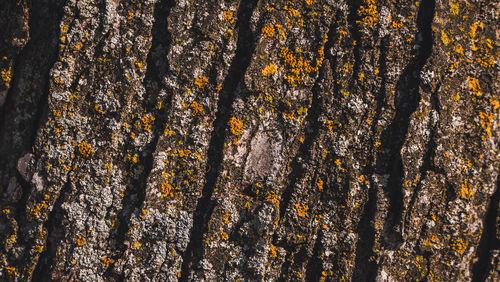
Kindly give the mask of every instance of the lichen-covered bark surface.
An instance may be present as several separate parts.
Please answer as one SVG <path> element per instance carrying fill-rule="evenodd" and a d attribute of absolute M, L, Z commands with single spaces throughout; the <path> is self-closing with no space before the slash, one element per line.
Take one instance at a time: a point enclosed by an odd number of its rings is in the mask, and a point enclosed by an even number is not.
<path fill-rule="evenodd" d="M 430 0 L 415 1 L 332 0 L 200 0 L 5 0 L 0 3 L 0 275 L 2 281 L 383 281 L 496 281 L 500 280 L 499 131 L 500 99 L 498 95 L 498 6 L 494 1 Z"/>

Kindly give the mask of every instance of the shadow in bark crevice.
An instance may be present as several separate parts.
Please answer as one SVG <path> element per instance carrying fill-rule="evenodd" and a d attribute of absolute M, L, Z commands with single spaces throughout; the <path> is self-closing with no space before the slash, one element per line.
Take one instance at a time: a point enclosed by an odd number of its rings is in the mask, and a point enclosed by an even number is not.
<path fill-rule="evenodd" d="M 71 186 L 68 173 L 68 178 L 65 184 L 61 190 L 59 196 L 54 204 L 53 208 L 49 215 L 47 220 L 44 225 L 44 229 L 47 230 L 46 245 L 42 253 L 39 258 L 33 274 L 33 281 L 53 281 L 51 274 L 53 270 L 53 263 L 56 256 L 57 248 L 58 246 L 65 237 L 65 233 L 63 228 L 59 227 L 63 225 L 63 221 L 65 216 L 65 212 L 62 206 L 66 198 L 66 196 L 71 190 Z"/>
<path fill-rule="evenodd" d="M 359 237 L 356 247 L 356 252 L 353 279 L 357 281 L 375 281 L 378 265 L 374 260 L 374 253 L 373 248 L 375 244 L 375 240 L 376 232 L 373 221 L 377 211 L 377 204 L 378 196 L 376 184 L 370 178 L 370 184 L 368 194 L 368 198 L 356 230 Z M 382 112 L 382 108 L 385 104 L 386 84 L 386 77 L 387 69 L 386 62 L 388 38 L 385 37 L 381 39 L 380 45 L 379 68 L 381 76 L 381 85 L 375 98 L 376 104 L 375 112 L 370 130 L 371 134 L 370 139 L 370 148 L 376 150 L 375 141 L 376 128 Z M 374 172 L 373 161 L 374 163 L 374 154 L 370 154 L 369 158 L 367 162 L 366 175 L 372 175 Z"/>
<path fill-rule="evenodd" d="M 497 236 L 497 221 L 499 208 L 500 192 L 500 174 L 497 178 L 497 186 L 493 195 L 491 196 L 489 205 L 483 221 L 483 225 L 484 227 L 475 256 L 478 260 L 472 266 L 472 281 L 485 281 L 491 268 L 495 266 L 490 263 L 493 249 L 500 250 L 500 240 Z"/>
<path fill-rule="evenodd" d="M 205 183 L 202 189 L 202 194 L 198 201 L 194 215 L 194 221 L 189 243 L 182 256 L 181 281 L 187 281 L 190 267 L 197 266 L 203 254 L 203 235 L 207 230 L 207 224 L 210 218 L 214 208 L 214 203 L 211 198 L 215 187 L 220 168 L 222 164 L 224 143 L 226 136 L 226 131 L 232 110 L 235 95 L 249 65 L 255 48 L 255 38 L 257 37 L 252 31 L 250 25 L 250 18 L 257 5 L 258 0 L 250 0 L 246 1 L 242 0 L 238 8 L 236 25 L 238 32 L 238 36 L 236 52 L 224 82 L 218 102 L 212 133 L 207 154 L 207 170 L 205 176 Z"/>
<path fill-rule="evenodd" d="M 159 96 L 159 92 L 164 84 L 163 77 L 169 72 L 169 64 L 167 56 L 172 40 L 168 27 L 167 18 L 169 17 L 171 10 L 175 5 L 174 0 L 161 0 L 155 4 L 154 11 L 154 21 L 151 33 L 152 38 L 151 47 L 147 59 L 147 67 L 144 79 L 143 81 L 147 98 L 143 102 L 143 109 L 154 116 L 152 139 L 140 152 L 139 162 L 129 169 L 131 170 L 142 165 L 144 169 L 137 179 L 133 179 L 129 184 L 129 187 L 134 187 L 134 191 L 130 191 L 127 187 L 126 195 L 122 200 L 122 210 L 118 213 L 119 227 L 115 236 L 117 242 L 115 246 L 119 249 L 119 254 L 112 258 L 114 262 L 108 267 L 107 274 L 116 278 L 120 278 L 119 274 L 113 272 L 115 262 L 119 260 L 127 248 L 125 243 L 129 229 L 130 220 L 133 212 L 142 206 L 146 197 L 146 188 L 148 179 L 153 167 L 154 155 L 159 139 L 165 129 L 168 110 L 171 103 L 172 95 L 168 94 L 164 97 Z M 157 110 L 156 106 L 160 99 L 164 106 Z M 133 149 L 131 144 L 128 144 L 129 149 Z"/>
<path fill-rule="evenodd" d="M 433 42 L 432 25 L 435 8 L 435 0 L 425 0 L 420 3 L 417 19 L 417 27 L 418 31 L 415 38 L 415 44 L 414 49 L 415 53 L 410 62 L 405 68 L 396 85 L 396 92 L 394 100 L 396 114 L 393 121 L 382 135 L 383 148 L 390 153 L 388 160 L 391 162 L 387 171 L 389 175 L 388 184 L 384 190 L 389 202 L 388 214 L 384 226 L 383 243 L 389 249 L 397 249 L 403 242 L 403 236 L 401 228 L 402 215 L 404 210 L 403 195 L 403 187 L 404 169 L 402 160 L 401 151 L 409 129 L 411 116 L 418 107 L 420 100 L 420 96 L 419 87 L 421 82 L 420 77 L 420 72 L 431 54 Z M 381 155 L 377 160 L 383 160 L 384 159 Z"/>

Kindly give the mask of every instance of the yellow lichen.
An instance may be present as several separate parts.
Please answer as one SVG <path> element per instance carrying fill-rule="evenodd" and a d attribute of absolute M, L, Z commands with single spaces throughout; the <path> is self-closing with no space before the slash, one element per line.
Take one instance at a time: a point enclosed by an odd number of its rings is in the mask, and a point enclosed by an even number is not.
<path fill-rule="evenodd" d="M 441 31 L 441 40 L 443 43 L 443 44 L 447 46 L 451 41 L 448 36 L 444 31 Z"/>
<path fill-rule="evenodd" d="M 359 178 L 359 182 L 362 183 L 368 184 L 369 183 L 366 176 L 364 175 L 360 175 Z"/>
<path fill-rule="evenodd" d="M 224 240 L 228 238 L 228 234 L 223 231 L 220 231 L 220 236 L 222 240 Z"/>
<path fill-rule="evenodd" d="M 101 260 L 100 264 L 106 267 L 109 267 L 109 264 L 113 262 L 113 259 L 107 257 L 103 257 Z"/>
<path fill-rule="evenodd" d="M 198 115 L 202 113 L 203 111 L 203 106 L 195 101 L 193 101 L 190 105 L 190 106 L 192 110 L 192 114 L 194 115 Z"/>
<path fill-rule="evenodd" d="M 225 21 L 228 23 L 234 22 L 233 16 L 234 12 L 230 10 L 223 12 Z"/>
<path fill-rule="evenodd" d="M 205 76 L 200 76 L 196 78 L 194 84 L 198 86 L 201 90 L 202 89 L 208 84 L 208 78 Z"/>
<path fill-rule="evenodd" d="M 12 277 L 15 273 L 16 272 L 16 268 L 15 267 L 7 266 L 3 269 L 5 269 L 8 275 Z"/>
<path fill-rule="evenodd" d="M 271 258 L 276 258 L 277 256 L 277 249 L 275 245 L 271 244 L 269 256 Z"/>
<path fill-rule="evenodd" d="M 468 244 L 465 242 L 460 238 L 453 240 L 453 242 L 451 244 L 452 249 L 456 252 L 462 256 L 466 249 Z"/>
<path fill-rule="evenodd" d="M 11 81 L 12 77 L 12 69 L 9 65 L 9 68 L 5 70 L 6 69 L 2 69 L 1 73 L 0 74 L 1 77 L 4 82 L 9 83 Z"/>
<path fill-rule="evenodd" d="M 243 130 L 244 126 L 242 121 L 234 117 L 232 117 L 229 122 L 230 130 L 232 134 L 237 135 L 241 135 Z"/>
<path fill-rule="evenodd" d="M 481 125 L 485 131 L 488 137 L 492 137 L 492 131 L 491 133 L 493 118 L 494 113 L 490 113 L 480 112 L 479 114 L 480 120 L 481 118 L 480 123 Z"/>
<path fill-rule="evenodd" d="M 482 96 L 481 87 L 477 78 L 472 77 L 468 76 L 468 78 L 469 84 L 468 82 L 469 89 L 473 94 L 479 97 Z"/>
<path fill-rule="evenodd" d="M 85 237 L 81 236 L 83 235 L 78 235 L 76 240 L 76 244 L 79 246 L 83 246 L 84 245 L 86 241 Z"/>
<path fill-rule="evenodd" d="M 474 194 L 472 187 L 472 184 L 467 182 L 465 182 L 462 184 L 459 194 L 460 192 L 460 197 L 464 199 L 468 199 L 472 197 Z"/>
<path fill-rule="evenodd" d="M 226 224 L 230 223 L 230 219 L 229 219 L 231 215 L 229 212 L 225 212 L 223 209 L 222 214 L 224 214 L 223 220 Z"/>
<path fill-rule="evenodd" d="M 304 83 L 304 75 L 307 74 L 318 71 L 322 64 L 324 59 L 324 50 L 322 46 L 318 52 L 320 56 L 316 61 L 316 66 L 312 66 L 310 60 L 304 59 L 301 55 L 297 55 L 286 47 L 282 47 L 280 51 L 279 55 L 282 60 L 287 67 L 289 67 L 289 74 L 283 76 L 290 86 L 295 87 Z"/>
<path fill-rule="evenodd" d="M 297 212 L 300 217 L 304 217 L 305 218 L 307 214 L 308 206 L 306 205 L 301 205 L 300 203 L 296 203 L 295 206 Z"/>
<path fill-rule="evenodd" d="M 167 182 L 164 182 L 161 184 L 162 188 L 162 193 L 161 197 L 163 198 L 168 197 L 173 198 L 175 194 L 176 190 L 172 185 Z"/>
<path fill-rule="evenodd" d="M 142 117 L 141 120 L 143 122 L 144 126 L 144 130 L 151 132 L 152 124 L 152 122 L 156 119 L 151 115 L 146 115 Z"/>
<path fill-rule="evenodd" d="M 273 37 L 275 33 L 275 29 L 273 25 L 271 24 L 267 25 L 262 28 L 262 33 L 265 38 Z"/>
<path fill-rule="evenodd" d="M 274 74 L 277 70 L 276 64 L 275 66 L 273 63 L 271 63 L 265 67 L 262 71 L 262 74 L 265 76 L 270 76 Z"/>
<path fill-rule="evenodd" d="M 84 141 L 83 141 L 78 145 L 78 149 L 81 155 L 85 157 L 90 157 L 94 152 L 94 151 L 91 145 L 88 143 Z"/>
<path fill-rule="evenodd" d="M 323 188 L 324 182 L 321 180 L 319 180 L 316 184 L 319 190 L 323 190 Z"/>
<path fill-rule="evenodd" d="M 476 21 L 476 22 L 473 23 L 470 29 L 469 34 L 471 38 L 474 38 L 476 35 L 477 28 L 480 27 L 482 29 L 484 28 L 484 24 L 481 22 Z"/>
<path fill-rule="evenodd" d="M 375 0 L 364 0 L 362 5 L 359 7 L 358 14 L 362 19 L 362 21 L 361 22 L 367 25 L 374 25 L 378 22 L 379 16 L 377 9 L 377 7 L 375 4 Z"/>

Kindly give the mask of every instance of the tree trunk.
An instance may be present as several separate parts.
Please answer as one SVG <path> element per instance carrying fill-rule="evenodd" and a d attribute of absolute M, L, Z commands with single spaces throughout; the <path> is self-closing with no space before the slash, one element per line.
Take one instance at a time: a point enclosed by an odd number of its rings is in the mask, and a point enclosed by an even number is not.
<path fill-rule="evenodd" d="M 500 280 L 499 150 L 499 101 L 497 71 L 498 13 L 495 1 L 424 0 L 417 2 L 380 0 L 308 0 L 300 1 L 236 0 L 202 1 L 180 0 L 3 0 L 0 4 L 0 280 L 27 281 L 178 281 L 415 281 Z"/>

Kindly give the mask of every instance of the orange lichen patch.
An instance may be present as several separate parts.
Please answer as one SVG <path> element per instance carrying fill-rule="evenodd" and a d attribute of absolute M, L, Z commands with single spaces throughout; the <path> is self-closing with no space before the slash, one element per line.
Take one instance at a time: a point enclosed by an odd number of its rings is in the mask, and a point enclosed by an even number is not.
<path fill-rule="evenodd" d="M 168 197 L 173 198 L 175 195 L 177 189 L 172 186 L 172 185 L 167 182 L 164 182 L 161 184 L 162 188 L 162 193 L 161 197 L 163 198 Z"/>
<path fill-rule="evenodd" d="M 10 213 L 10 209 L 6 208 L 7 209 L 3 209 L 2 212 L 5 214 L 9 214 Z"/>
<path fill-rule="evenodd" d="M 225 21 L 228 23 L 230 23 L 234 22 L 233 16 L 234 12 L 235 11 L 228 10 L 223 12 Z"/>
<path fill-rule="evenodd" d="M 288 14 L 292 17 L 300 18 L 301 16 L 300 12 L 292 8 L 285 5 L 284 8 L 284 10 L 288 12 Z"/>
<path fill-rule="evenodd" d="M 472 187 L 472 184 L 467 182 L 464 182 L 461 187 L 460 192 L 459 190 L 460 197 L 464 199 L 468 199 L 472 197 L 474 194 Z"/>
<path fill-rule="evenodd" d="M 471 26 L 469 33 L 470 37 L 473 38 L 476 36 L 476 32 L 478 27 L 482 29 L 484 28 L 484 24 L 481 22 L 475 21 L 477 22 L 474 22 Z"/>
<path fill-rule="evenodd" d="M 334 163 L 338 166 L 342 165 L 341 164 L 341 163 L 340 159 L 336 159 Z"/>
<path fill-rule="evenodd" d="M 452 249 L 456 252 L 461 255 L 464 253 L 467 248 L 467 245 L 469 245 L 460 238 L 457 239 L 453 240 L 453 241 L 451 244 Z"/>
<path fill-rule="evenodd" d="M 279 207 L 280 202 L 279 201 L 278 196 L 275 192 L 271 191 L 267 194 L 265 200 L 271 203 L 276 207 Z"/>
<path fill-rule="evenodd" d="M 284 77 L 287 81 L 290 86 L 295 87 L 304 83 L 304 74 L 306 74 L 318 71 L 322 64 L 324 59 L 324 50 L 322 46 L 318 51 L 320 57 L 316 61 L 316 66 L 312 66 L 310 61 L 306 59 L 299 55 L 298 56 L 293 52 L 286 47 L 282 47 L 280 51 L 279 56 L 283 61 L 286 66 L 289 67 L 289 74 Z"/>
<path fill-rule="evenodd" d="M 139 62 L 137 62 L 134 64 L 138 67 L 136 68 L 142 69 L 143 67 L 143 63 Z"/>
<path fill-rule="evenodd" d="M 12 277 L 16 273 L 16 269 L 15 267 L 7 266 L 3 269 L 5 269 L 8 275 Z"/>
<path fill-rule="evenodd" d="M 305 218 L 307 214 L 308 206 L 306 205 L 301 205 L 300 203 L 296 203 L 295 206 L 297 212 L 300 217 L 304 217 Z"/>
<path fill-rule="evenodd" d="M 43 208 L 44 209 L 45 209 L 49 206 L 44 202 L 40 203 L 39 203 L 35 206 L 30 209 L 30 214 L 35 215 L 33 216 L 37 216 Z"/>
<path fill-rule="evenodd" d="M 232 117 L 229 122 L 230 130 L 232 134 L 237 135 L 241 135 L 243 130 L 244 126 L 242 121 L 234 117 Z"/>
<path fill-rule="evenodd" d="M 364 175 L 360 175 L 359 178 L 359 182 L 362 183 L 368 184 L 369 183 L 366 176 Z"/>
<path fill-rule="evenodd" d="M 321 180 L 319 180 L 316 184 L 319 190 L 323 190 L 323 188 L 324 182 Z"/>
<path fill-rule="evenodd" d="M 188 149 L 184 150 L 176 150 L 176 154 L 177 153 L 179 157 L 185 157 L 191 154 L 191 151 Z"/>
<path fill-rule="evenodd" d="M 228 234 L 223 231 L 220 231 L 220 236 L 222 240 L 224 240 L 228 238 Z"/>
<path fill-rule="evenodd" d="M 477 78 L 472 77 L 468 76 L 468 78 L 469 84 L 468 82 L 469 89 L 473 94 L 479 97 L 482 96 L 481 87 Z"/>
<path fill-rule="evenodd" d="M 3 81 L 7 83 L 9 83 L 11 81 L 12 77 L 12 69 L 10 65 L 8 69 L 2 69 L 0 73 L 0 76 Z"/>
<path fill-rule="evenodd" d="M 103 257 L 101 260 L 100 264 L 106 267 L 109 267 L 109 264 L 113 262 L 114 260 L 112 259 L 107 257 Z"/>
<path fill-rule="evenodd" d="M 275 29 L 273 25 L 271 24 L 267 25 L 262 28 L 262 33 L 265 38 L 273 37 L 275 33 Z"/>
<path fill-rule="evenodd" d="M 88 143 L 84 141 L 83 141 L 78 145 L 78 149 L 81 155 L 85 157 L 90 157 L 94 152 L 94 151 L 91 145 Z"/>
<path fill-rule="evenodd" d="M 457 0 L 452 0 L 449 2 L 450 8 L 450 10 L 451 14 L 455 15 L 455 16 L 459 14 L 459 2 L 458 4 Z"/>
<path fill-rule="evenodd" d="M 98 113 L 103 114 L 104 114 L 104 112 L 98 104 L 96 104 L 95 103 L 94 108 Z"/>
<path fill-rule="evenodd" d="M 67 33 L 69 29 L 69 25 L 63 25 L 60 29 L 60 33 L 63 34 Z"/>
<path fill-rule="evenodd" d="M 398 28 L 398 29 L 402 27 L 404 25 L 402 24 L 404 23 L 400 22 L 393 21 L 392 24 L 393 28 Z"/>
<path fill-rule="evenodd" d="M 175 134 L 175 131 L 171 130 L 168 126 L 166 126 L 164 132 L 164 136 L 171 136 Z"/>
<path fill-rule="evenodd" d="M 271 63 L 265 67 L 262 71 L 262 74 L 265 76 L 270 76 L 274 74 L 277 70 L 276 64 L 275 66 L 273 63 Z"/>
<path fill-rule="evenodd" d="M 462 46 L 463 45 L 458 44 L 454 46 L 453 49 L 456 53 L 463 55 L 464 55 L 464 50 Z"/>
<path fill-rule="evenodd" d="M 192 114 L 194 115 L 198 115 L 202 113 L 203 111 L 203 106 L 195 101 L 193 101 L 190 105 L 190 106 L 192 110 Z"/>
<path fill-rule="evenodd" d="M 493 107 L 493 111 L 496 111 L 499 107 L 500 109 L 500 101 L 497 99 L 491 99 L 489 100 L 492 107 Z"/>
<path fill-rule="evenodd" d="M 130 135 L 131 138 L 134 139 L 135 139 L 136 134 L 133 132 L 131 132 Z"/>
<path fill-rule="evenodd" d="M 444 31 L 441 31 L 441 40 L 443 44 L 447 46 L 451 41 L 448 36 Z"/>
<path fill-rule="evenodd" d="M 150 115 L 146 115 L 141 118 L 142 123 L 143 121 L 144 126 L 144 130 L 151 132 L 152 124 L 152 123 L 155 119 L 154 117 Z"/>
<path fill-rule="evenodd" d="M 494 114 L 490 112 L 491 113 L 480 112 L 479 115 L 480 119 L 481 117 L 480 123 L 483 128 L 485 131 L 488 137 L 492 137 L 492 132 L 491 132 L 493 117 Z"/>
<path fill-rule="evenodd" d="M 314 0 L 305 0 L 305 3 L 308 5 L 312 5 L 314 2 Z"/>
<path fill-rule="evenodd" d="M 223 220 L 226 224 L 230 223 L 230 219 L 229 219 L 231 215 L 230 213 L 223 210 L 222 213 L 223 214 L 224 214 Z"/>
<path fill-rule="evenodd" d="M 194 84 L 198 86 L 201 90 L 202 89 L 208 84 L 208 78 L 205 76 L 200 76 L 196 78 Z"/>
<path fill-rule="evenodd" d="M 379 14 L 377 10 L 377 6 L 375 4 L 375 0 L 363 0 L 364 4 L 360 6 L 358 10 L 358 14 L 362 19 L 362 21 L 357 23 L 363 23 L 369 25 L 374 25 L 378 22 L 379 16 Z"/>
<path fill-rule="evenodd" d="M 276 258 L 277 256 L 277 247 L 275 245 L 271 244 L 269 255 L 270 258 Z"/>
<path fill-rule="evenodd" d="M 81 236 L 83 235 L 78 235 L 76 240 L 76 244 L 79 246 L 83 246 L 84 245 L 86 241 L 85 237 Z"/>

